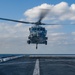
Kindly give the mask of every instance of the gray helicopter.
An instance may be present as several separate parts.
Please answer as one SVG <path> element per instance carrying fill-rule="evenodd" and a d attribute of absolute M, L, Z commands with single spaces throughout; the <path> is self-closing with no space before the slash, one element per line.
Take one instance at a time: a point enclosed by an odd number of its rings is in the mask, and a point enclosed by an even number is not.
<path fill-rule="evenodd" d="M 22 23 L 29 24 L 34 24 L 34 27 L 33 25 L 30 29 L 29 27 L 30 35 L 28 37 L 27 43 L 30 44 L 36 44 L 36 50 L 38 48 L 38 44 L 43 44 L 47 45 L 48 36 L 47 38 L 46 34 L 47 36 L 47 31 L 44 26 L 43 28 L 42 25 L 57 25 L 55 24 L 46 24 L 41 22 L 44 17 L 48 14 L 49 10 L 47 9 L 42 9 L 42 10 L 39 15 L 39 20 L 36 22 L 28 22 L 16 20 L 4 18 L 0 18 L 0 20 L 4 20 L 9 21 Z"/>
<path fill-rule="evenodd" d="M 29 27 L 30 34 L 28 38 L 29 40 L 26 42 L 29 44 L 36 44 L 36 50 L 38 45 L 39 44 L 43 44 L 47 45 L 47 41 L 48 37 L 46 37 L 47 31 L 45 28 L 38 25 L 36 25 L 34 26 L 30 28 Z"/>

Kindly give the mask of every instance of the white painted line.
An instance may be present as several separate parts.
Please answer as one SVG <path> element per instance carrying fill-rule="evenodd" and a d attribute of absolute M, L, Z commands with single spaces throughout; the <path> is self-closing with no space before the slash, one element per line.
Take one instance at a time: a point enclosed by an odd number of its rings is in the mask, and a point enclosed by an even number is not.
<path fill-rule="evenodd" d="M 39 59 L 37 59 L 35 65 L 34 72 L 33 70 L 33 75 L 40 75 L 40 71 L 39 64 Z"/>

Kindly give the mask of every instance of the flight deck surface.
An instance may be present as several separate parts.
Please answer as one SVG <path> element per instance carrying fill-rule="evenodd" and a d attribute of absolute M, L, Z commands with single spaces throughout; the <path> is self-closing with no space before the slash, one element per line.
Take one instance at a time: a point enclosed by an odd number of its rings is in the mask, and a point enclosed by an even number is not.
<path fill-rule="evenodd" d="M 0 75 L 75 75 L 75 58 L 70 59 L 72 58 L 69 59 L 68 57 L 68 59 L 62 58 L 63 59 L 59 58 L 61 59 L 57 58 L 43 58 L 45 57 L 40 58 L 28 57 L 30 58 L 25 57 L 21 57 L 19 58 L 18 58 L 4 62 L 1 62 L 0 65 Z"/>

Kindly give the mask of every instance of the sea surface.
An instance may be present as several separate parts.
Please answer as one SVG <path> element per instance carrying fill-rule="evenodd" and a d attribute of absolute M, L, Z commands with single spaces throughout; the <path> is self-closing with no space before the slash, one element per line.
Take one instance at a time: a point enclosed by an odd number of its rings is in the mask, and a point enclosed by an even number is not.
<path fill-rule="evenodd" d="M 75 54 L 0 54 L 0 59 L 1 57 L 5 57 L 16 56 L 22 55 L 29 56 L 37 56 L 35 57 L 40 56 L 38 57 L 42 56 L 46 56 L 44 57 L 48 56 L 61 57 L 75 57 Z"/>
<path fill-rule="evenodd" d="M 20 54 L 0 54 L 0 58 L 3 57 L 8 57 L 13 56 L 22 55 Z"/>

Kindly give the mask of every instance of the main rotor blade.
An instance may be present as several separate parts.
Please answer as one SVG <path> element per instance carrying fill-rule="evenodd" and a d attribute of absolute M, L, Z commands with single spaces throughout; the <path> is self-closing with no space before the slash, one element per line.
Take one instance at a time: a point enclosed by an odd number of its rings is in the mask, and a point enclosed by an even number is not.
<path fill-rule="evenodd" d="M 4 18 L 0 18 L 0 20 L 3 20 L 15 22 L 27 24 L 31 24 L 40 25 L 75 25 L 75 24 L 49 24 L 38 22 L 28 22 L 16 20 Z M 45 16 L 46 15 L 42 16 L 41 17 L 39 20 L 40 22 Z"/>
<path fill-rule="evenodd" d="M 16 20 L 4 18 L 0 18 L 0 20 L 4 20 L 9 21 L 22 23 L 31 24 L 36 24 L 33 22 L 28 22 Z"/>
<path fill-rule="evenodd" d="M 52 24 L 54 23 L 51 24 L 41 23 L 41 25 L 75 25 L 75 24 Z"/>
<path fill-rule="evenodd" d="M 50 9 L 41 9 L 41 12 L 40 13 L 38 22 L 42 22 L 40 21 L 48 14 L 49 10 Z"/>

